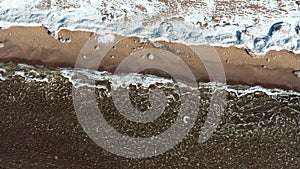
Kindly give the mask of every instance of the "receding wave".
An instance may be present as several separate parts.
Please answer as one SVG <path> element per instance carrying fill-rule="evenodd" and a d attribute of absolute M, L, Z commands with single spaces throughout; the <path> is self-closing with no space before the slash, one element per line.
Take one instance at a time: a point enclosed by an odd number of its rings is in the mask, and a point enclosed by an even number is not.
<path fill-rule="evenodd" d="M 112 156 L 100 150 L 90 141 L 81 142 L 84 133 L 78 125 L 72 102 L 72 87 L 93 89 L 97 95 L 98 106 L 108 123 L 120 133 L 135 138 L 139 137 L 144 138 L 159 134 L 165 131 L 175 123 L 181 106 L 181 98 L 183 94 L 199 93 L 199 108 L 194 126 L 183 141 L 167 152 L 157 157 L 137 162 L 133 160 L 127 160 L 124 165 L 149 166 L 148 162 L 151 161 L 151 166 L 161 165 L 157 161 L 163 161 L 167 157 L 173 159 L 174 164 L 190 164 L 194 166 L 203 165 L 217 166 L 225 159 L 231 158 L 230 162 L 223 164 L 229 167 L 237 167 L 243 164 L 240 160 L 248 160 L 249 163 L 261 166 L 267 161 L 272 161 L 269 166 L 282 166 L 279 160 L 286 160 L 285 166 L 297 166 L 299 153 L 300 109 L 300 93 L 293 91 L 288 91 L 277 89 L 268 89 L 260 87 L 236 86 L 229 86 L 224 84 L 206 83 L 199 83 L 198 88 L 191 88 L 192 93 L 180 92 L 178 87 L 182 86 L 188 88 L 186 84 L 177 84 L 171 79 L 167 79 L 150 75 L 128 74 L 114 75 L 110 73 L 79 69 L 63 68 L 50 68 L 39 66 L 30 66 L 23 64 L 1 63 L 0 76 L 1 95 L 0 99 L 1 127 L 0 143 L 7 143 L 2 151 L 9 151 L 17 141 L 20 145 L 27 144 L 20 142 L 20 138 L 33 139 L 35 134 L 39 135 L 38 145 L 49 147 L 47 139 L 56 140 L 50 144 L 62 143 L 66 145 L 77 145 L 67 150 L 57 145 L 53 145 L 58 156 L 63 159 L 69 157 L 79 158 L 78 153 L 78 148 L 90 148 L 99 153 L 99 157 L 93 156 L 89 157 L 94 160 L 100 157 Z M 130 103 L 141 112 L 151 108 L 152 104 L 150 92 L 158 89 L 164 92 L 166 97 L 166 106 L 162 115 L 152 122 L 144 123 L 133 122 L 121 114 L 114 104 L 111 92 L 123 87 L 129 94 Z M 217 125 L 216 130 L 204 143 L 197 143 L 203 125 L 207 119 L 213 91 L 218 87 L 226 91 L 225 110 Z M 74 71 L 96 82 L 92 84 L 88 84 L 73 77 Z M 46 150 L 42 149 L 38 152 L 42 156 L 34 158 L 42 158 L 46 154 Z M 20 131 L 18 135 L 11 135 L 5 136 L 2 133 L 15 132 Z M 188 123 L 191 119 L 186 116 L 182 116 L 183 123 Z M 190 153 L 184 160 L 178 153 Z M 28 150 L 21 146 L 20 150 L 30 153 L 35 153 Z M 89 104 L 88 100 L 82 100 L 83 104 Z M 54 134 L 60 132 L 64 132 L 59 137 Z M 56 165 L 67 165 L 62 162 Z M 125 108 L 130 105 L 123 105 L 119 103 Z M 4 140 L 10 139 L 9 143 Z M 209 157 L 209 161 L 204 160 Z M 192 162 L 196 160 L 197 164 Z M 246 159 L 240 157 L 248 157 Z"/>

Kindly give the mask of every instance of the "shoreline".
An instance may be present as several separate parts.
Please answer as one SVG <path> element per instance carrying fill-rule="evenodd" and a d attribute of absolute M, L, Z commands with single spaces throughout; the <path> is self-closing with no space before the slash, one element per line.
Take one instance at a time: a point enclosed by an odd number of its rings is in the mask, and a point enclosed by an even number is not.
<path fill-rule="evenodd" d="M 50 35 L 48 30 L 44 27 L 32 27 L 17 26 L 0 30 L 0 41 L 2 45 L 0 48 L 0 62 L 7 62 L 24 63 L 34 65 L 36 64 L 41 65 L 57 67 L 74 67 L 75 63 L 78 58 L 83 47 L 92 34 L 92 32 L 61 30 L 58 34 L 58 40 Z M 244 48 L 230 47 L 213 47 L 218 54 L 224 68 L 227 84 L 234 85 L 239 84 L 253 86 L 259 85 L 268 88 L 278 88 L 288 90 L 300 91 L 300 79 L 292 72 L 300 70 L 300 54 L 295 54 L 287 50 L 275 51 L 270 51 L 264 56 L 257 58 L 251 57 Z M 122 60 L 132 53 L 139 50 L 144 49 L 154 48 L 154 44 L 148 41 L 140 43 L 139 38 L 133 37 L 126 37 L 115 45 L 114 48 L 109 50 L 98 70 L 103 71 L 114 72 L 117 67 Z M 208 82 L 209 78 L 208 74 L 203 64 L 188 46 L 183 44 L 160 41 L 154 43 L 158 43 L 164 48 L 180 57 L 189 67 L 194 74 L 197 81 L 202 82 Z M 177 72 L 180 77 L 180 72 L 176 66 L 176 62 L 172 61 L 172 58 L 165 58 L 166 66 Z M 165 77 L 169 76 L 163 72 L 155 70 L 148 70 L 141 73 L 147 73 Z M 214 64 L 214 61 L 206 57 L 207 62 Z M 209 46 L 197 45 L 201 48 L 206 48 Z"/>
<path fill-rule="evenodd" d="M 184 119 L 179 113 L 183 105 L 180 98 L 185 92 L 178 92 L 172 83 L 165 81 L 158 85 L 166 95 L 167 104 L 162 114 L 156 119 L 148 123 L 138 123 L 126 117 L 117 109 L 112 94 L 113 90 L 108 85 L 106 78 L 99 80 L 97 86 L 81 86 L 100 96 L 94 102 L 86 97 L 91 93 L 82 92 L 78 98 L 74 98 L 73 82 L 58 69 L 51 70 L 39 67 L 14 66 L 17 64 L 7 64 L 7 69 L 0 70 L 6 80 L 0 80 L 1 105 L 0 142 L 1 146 L 0 163 L 1 168 L 96 168 L 164 168 L 168 166 L 182 168 L 240 168 L 246 167 L 251 168 L 297 168 L 299 163 L 298 156 L 300 152 L 299 143 L 299 121 L 300 99 L 299 95 L 280 93 L 272 95 L 265 91 L 250 90 L 244 94 L 236 92 L 245 90 L 239 88 L 226 91 L 227 98 L 224 113 L 216 124 L 217 128 L 206 142 L 199 142 L 201 135 L 207 121 L 211 121 L 209 113 L 213 96 L 211 92 L 212 87 L 203 85 L 197 89 L 202 91 L 198 102 L 189 102 L 192 107 L 195 103 L 199 108 L 196 113 L 195 120 L 191 129 L 185 134 L 185 138 L 165 152 L 152 157 L 136 159 L 125 155 L 115 153 L 97 143 L 87 131 L 98 130 L 92 119 L 99 118 L 100 112 L 108 124 L 123 136 L 134 138 L 150 138 L 154 141 L 159 141 L 158 145 L 164 144 L 154 136 L 168 132 L 168 129 L 174 127 L 174 121 Z M 138 110 L 143 110 L 149 99 L 156 100 L 157 96 L 150 98 L 144 94 L 152 90 L 150 86 L 139 87 L 139 85 L 133 85 L 127 89 L 130 96 L 131 104 L 124 102 L 119 102 L 125 112 L 132 105 L 137 105 Z M 92 107 L 96 102 L 100 111 L 94 113 L 85 109 L 88 116 L 79 116 L 78 107 Z M 121 137 L 112 137 L 99 133 L 98 137 L 112 139 L 119 141 Z M 122 84 L 128 85 L 126 75 L 117 79 Z M 82 117 L 86 117 L 90 125 L 87 129 L 82 123 Z M 118 93 L 114 96 L 122 98 L 126 97 L 127 93 Z M 105 130 L 103 123 L 97 123 L 101 131 Z M 127 149 L 135 154 L 141 152 L 134 149 Z M 174 135 L 176 140 L 179 134 L 183 134 L 181 130 Z M 192 93 L 197 94 L 196 89 L 191 89 Z M 120 148 L 120 153 L 128 152 Z M 111 145 L 116 144 L 112 140 Z"/>

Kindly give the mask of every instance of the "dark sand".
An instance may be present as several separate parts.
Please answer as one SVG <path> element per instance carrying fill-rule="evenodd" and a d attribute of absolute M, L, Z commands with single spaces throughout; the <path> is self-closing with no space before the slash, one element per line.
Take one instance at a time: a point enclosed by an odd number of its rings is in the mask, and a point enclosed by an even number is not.
<path fill-rule="evenodd" d="M 22 169 L 43 168 L 93 168 L 97 169 L 120 168 L 138 168 L 143 169 L 174 168 L 281 168 L 298 169 L 300 164 L 299 127 L 300 113 L 299 96 L 287 95 L 269 96 L 261 92 L 254 92 L 238 98 L 232 91 L 228 93 L 225 113 L 214 134 L 204 143 L 198 143 L 199 131 L 206 118 L 211 93 L 209 88 L 201 87 L 201 98 L 196 123 L 186 138 L 176 146 L 165 153 L 154 157 L 142 159 L 133 159 L 117 156 L 96 145 L 86 134 L 79 123 L 73 106 L 72 89 L 72 84 L 55 69 L 48 70 L 44 68 L 25 68 L 12 64 L 1 65 L 8 71 L 5 73 L 1 72 L 2 76 L 8 79 L 0 82 L 0 168 L 18 168 Z M 111 97 L 103 97 L 102 99 L 98 98 L 99 106 L 109 124 L 123 134 L 140 137 L 158 134 L 170 126 L 170 121 L 174 116 L 163 116 L 159 121 L 146 125 L 136 124 L 122 118 L 114 106 Z M 40 73 L 39 77 L 46 77 L 51 81 L 45 82 L 28 81 L 22 77 L 13 75 L 15 71 L 24 71 L 27 75 L 32 69 Z M 138 105 L 144 98 L 138 94 L 142 90 L 130 88 L 129 92 L 133 103 Z M 169 103 L 174 109 L 167 109 L 165 113 L 174 115 L 174 110 L 178 111 L 178 98 Z M 171 93 L 173 87 L 166 85 L 166 89 Z M 88 100 L 81 104 L 90 104 Z M 101 93 L 100 89 L 96 91 L 97 93 Z"/>

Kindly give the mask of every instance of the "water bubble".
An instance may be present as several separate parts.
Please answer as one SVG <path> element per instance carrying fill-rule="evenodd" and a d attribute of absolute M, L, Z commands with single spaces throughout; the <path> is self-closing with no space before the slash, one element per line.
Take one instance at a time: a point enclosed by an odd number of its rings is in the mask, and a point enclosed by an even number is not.
<path fill-rule="evenodd" d="M 190 118 L 189 116 L 183 116 L 183 122 L 186 124 L 189 122 Z"/>

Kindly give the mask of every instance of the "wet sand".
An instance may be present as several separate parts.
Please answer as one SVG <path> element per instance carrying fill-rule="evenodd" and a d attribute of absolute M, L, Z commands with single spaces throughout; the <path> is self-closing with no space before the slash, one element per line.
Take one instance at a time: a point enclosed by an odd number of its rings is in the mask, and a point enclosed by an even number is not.
<path fill-rule="evenodd" d="M 47 29 L 43 27 L 10 27 L 12 28 L 0 30 L 0 40 L 3 46 L 0 50 L 0 62 L 13 62 L 33 64 L 38 64 L 50 66 L 61 66 L 74 67 L 77 58 L 80 57 L 80 51 L 92 34 L 91 32 L 73 31 L 63 30 L 58 33 L 58 39 L 53 38 L 49 33 Z M 243 84 L 252 86 L 259 85 L 270 88 L 275 88 L 290 89 L 300 91 L 300 78 L 296 76 L 293 72 L 300 69 L 300 55 L 287 51 L 270 51 L 264 56 L 253 57 L 248 54 L 243 48 L 229 47 L 214 47 L 219 55 L 224 68 L 227 81 L 228 84 Z M 115 45 L 107 54 L 104 60 L 99 67 L 99 70 L 114 72 L 119 63 L 131 53 L 144 49 L 153 48 L 153 43 L 149 42 L 141 43 L 135 36 L 126 38 Z M 203 64 L 189 47 L 183 44 L 164 42 L 159 42 L 163 49 L 170 51 L 180 57 L 190 68 L 193 72 L 197 80 L 205 82 L 209 81 L 209 76 Z M 176 65 L 171 58 L 166 61 L 166 65 L 180 74 L 176 69 Z M 148 70 L 144 72 L 162 76 L 169 76 L 159 71 Z M 214 64 L 212 59 L 211 61 L 208 56 L 205 61 Z M 206 48 L 206 46 L 199 46 L 199 48 Z"/>

